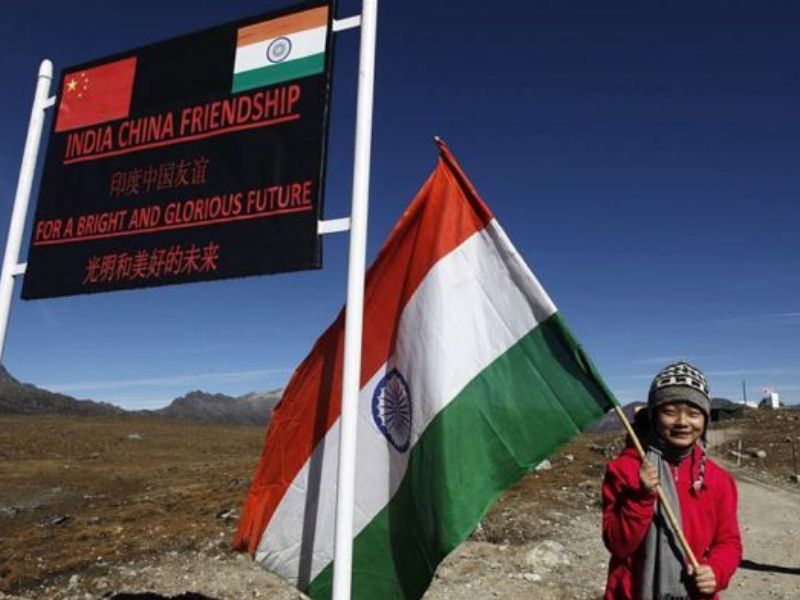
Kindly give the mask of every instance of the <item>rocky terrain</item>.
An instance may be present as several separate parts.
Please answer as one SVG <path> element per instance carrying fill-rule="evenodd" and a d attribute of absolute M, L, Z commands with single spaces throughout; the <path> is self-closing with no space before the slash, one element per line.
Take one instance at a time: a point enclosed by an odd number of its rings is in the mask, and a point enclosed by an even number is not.
<path fill-rule="evenodd" d="M 300 599 L 303 595 L 229 548 L 240 505 L 263 442 L 264 428 L 204 424 L 139 417 L 96 417 L 0 416 L 0 599 L 169 598 L 219 600 L 250 598 Z M 490 511 L 471 537 L 441 565 L 425 599 L 445 600 L 493 598 L 596 599 L 602 594 L 607 557 L 599 534 L 599 487 L 606 461 L 618 452 L 623 438 L 615 432 L 581 436 L 516 485 Z M 714 426 L 715 456 L 729 465 L 740 479 L 741 516 L 746 558 L 725 599 L 800 598 L 800 567 L 792 557 L 800 531 L 800 487 L 793 478 L 792 440 L 800 446 L 800 412 L 794 410 L 749 411 L 743 419 Z"/>

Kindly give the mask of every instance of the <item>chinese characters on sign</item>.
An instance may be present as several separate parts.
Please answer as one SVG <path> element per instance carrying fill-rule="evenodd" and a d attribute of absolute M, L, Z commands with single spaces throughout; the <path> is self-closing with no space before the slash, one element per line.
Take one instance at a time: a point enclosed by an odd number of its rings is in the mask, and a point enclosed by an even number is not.
<path fill-rule="evenodd" d="M 193 244 L 186 248 L 179 246 L 149 250 L 141 250 L 132 255 L 124 253 L 90 257 L 86 266 L 83 283 L 92 283 L 113 281 L 156 280 L 163 276 L 211 272 L 216 271 L 219 254 L 219 245 L 211 241 L 206 247 L 198 248 Z"/>
<path fill-rule="evenodd" d="M 328 3 L 315 2 L 180 37 L 64 70 L 44 168 L 22 297 L 39 298 L 290 271 L 322 266 L 317 224 L 321 216 L 330 73 L 331 14 Z"/>
<path fill-rule="evenodd" d="M 157 190 L 178 188 L 183 186 L 196 185 L 205 183 L 206 168 L 209 162 L 206 157 L 199 157 L 191 161 L 182 159 L 178 162 L 169 162 L 158 165 L 149 165 L 144 168 L 135 168 L 125 171 L 114 172 L 111 177 L 109 196 L 113 198 L 137 195 Z"/>

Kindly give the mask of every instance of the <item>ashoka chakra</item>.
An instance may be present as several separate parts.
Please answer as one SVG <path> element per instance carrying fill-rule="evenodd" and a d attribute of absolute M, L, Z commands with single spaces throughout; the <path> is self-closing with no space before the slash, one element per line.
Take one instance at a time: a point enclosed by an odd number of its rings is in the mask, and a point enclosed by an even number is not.
<path fill-rule="evenodd" d="M 276 63 L 281 62 L 287 58 L 291 51 L 292 47 L 291 41 L 285 37 L 279 37 L 272 41 L 267 48 L 267 57 L 271 62 Z"/>
<path fill-rule="evenodd" d="M 411 398 L 408 387 L 403 377 L 396 369 L 392 369 L 377 385 L 373 394 L 372 407 L 373 418 L 378 428 L 392 445 L 396 449 L 400 452 L 405 452 L 409 449 L 412 424 L 412 411 Z"/>

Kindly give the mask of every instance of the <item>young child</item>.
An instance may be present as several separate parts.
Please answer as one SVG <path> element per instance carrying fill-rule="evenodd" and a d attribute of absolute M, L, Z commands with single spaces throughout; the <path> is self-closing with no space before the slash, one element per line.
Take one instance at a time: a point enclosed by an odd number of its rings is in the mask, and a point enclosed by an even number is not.
<path fill-rule="evenodd" d="M 705 455 L 705 434 L 710 418 L 710 398 L 705 378 L 699 370 L 685 362 L 678 362 L 667 367 L 657 374 L 650 387 L 646 417 L 647 430 L 641 441 L 647 453 L 647 460 L 643 462 L 635 448 L 629 445 L 618 458 L 609 463 L 602 488 L 603 506 L 603 540 L 611 555 L 605 596 L 606 600 L 673 600 L 717 597 L 716 593 L 726 588 L 741 559 L 742 549 L 737 516 L 737 491 L 733 477 Z M 679 541 L 657 499 L 656 486 L 661 487 L 700 566 L 695 570 L 685 557 Z"/>

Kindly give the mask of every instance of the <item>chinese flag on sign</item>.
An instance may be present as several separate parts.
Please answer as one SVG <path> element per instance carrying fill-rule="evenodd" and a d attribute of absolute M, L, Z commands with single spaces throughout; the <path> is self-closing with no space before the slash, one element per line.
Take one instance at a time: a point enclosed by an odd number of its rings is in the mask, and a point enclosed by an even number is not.
<path fill-rule="evenodd" d="M 129 113 L 136 65 L 136 56 L 79 71 L 65 74 L 57 117 L 55 131 L 60 132 L 84 127 L 127 117 Z"/>

